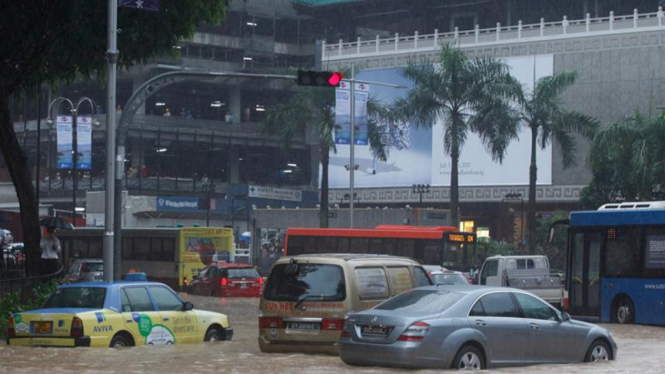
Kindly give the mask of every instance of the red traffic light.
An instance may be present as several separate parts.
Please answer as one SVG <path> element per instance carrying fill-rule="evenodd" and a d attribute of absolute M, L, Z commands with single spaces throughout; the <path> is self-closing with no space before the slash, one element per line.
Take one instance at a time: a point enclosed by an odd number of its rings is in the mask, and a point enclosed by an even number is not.
<path fill-rule="evenodd" d="M 329 85 L 337 87 L 340 83 L 343 78 L 343 74 L 341 73 L 335 72 L 331 74 L 328 80 Z"/>
<path fill-rule="evenodd" d="M 343 74 L 340 72 L 330 72 L 308 71 L 304 71 L 300 70 L 302 71 L 298 71 L 298 77 L 297 81 L 298 85 L 305 86 L 333 87 L 338 87 L 340 83 L 343 78 Z"/>

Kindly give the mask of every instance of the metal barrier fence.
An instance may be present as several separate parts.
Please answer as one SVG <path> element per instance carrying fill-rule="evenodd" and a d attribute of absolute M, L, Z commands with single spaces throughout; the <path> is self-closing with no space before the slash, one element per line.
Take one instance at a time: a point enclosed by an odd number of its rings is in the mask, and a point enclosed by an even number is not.
<path fill-rule="evenodd" d="M 33 293 L 38 286 L 56 279 L 60 279 L 64 274 L 64 266 L 60 263 L 58 271 L 48 274 L 44 274 L 36 276 L 27 277 L 23 276 L 25 270 L 21 270 L 20 273 L 13 273 L 20 275 L 15 277 L 0 278 L 0 299 L 11 293 L 18 293 L 22 300 L 26 300 L 33 295 Z M 12 273 L 5 273 L 8 275 L 12 275 Z"/>

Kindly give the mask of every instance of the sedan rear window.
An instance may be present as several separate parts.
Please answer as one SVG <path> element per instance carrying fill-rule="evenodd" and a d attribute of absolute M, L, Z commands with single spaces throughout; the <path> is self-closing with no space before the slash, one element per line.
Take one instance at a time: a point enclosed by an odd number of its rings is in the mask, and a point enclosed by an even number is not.
<path fill-rule="evenodd" d="M 97 287 L 70 287 L 57 289 L 49 298 L 42 308 L 83 308 L 102 309 L 104 304 L 106 289 Z"/>
<path fill-rule="evenodd" d="M 441 313 L 453 305 L 464 296 L 459 293 L 435 290 L 410 290 L 390 299 L 374 308 L 380 310 L 390 310 L 414 314 L 428 314 Z"/>
<path fill-rule="evenodd" d="M 228 269 L 229 278 L 259 278 L 260 276 L 256 270 L 252 268 L 244 268 L 236 269 L 230 268 L 232 269 Z"/>
<path fill-rule="evenodd" d="M 335 265 L 313 264 L 299 264 L 295 274 L 287 274 L 287 264 L 281 264 L 274 267 L 267 281 L 264 296 L 266 300 L 277 301 L 343 301 L 346 297 L 346 288 L 343 270 L 340 266 Z"/>

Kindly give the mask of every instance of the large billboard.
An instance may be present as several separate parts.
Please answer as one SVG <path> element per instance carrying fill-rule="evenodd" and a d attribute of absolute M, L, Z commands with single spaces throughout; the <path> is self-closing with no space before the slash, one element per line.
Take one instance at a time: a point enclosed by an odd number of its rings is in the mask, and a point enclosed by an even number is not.
<path fill-rule="evenodd" d="M 384 143 L 388 145 L 389 155 L 386 163 L 374 159 L 368 146 L 355 146 L 355 162 L 359 167 L 355 175 L 355 187 L 402 187 L 417 184 L 429 184 L 433 186 L 450 186 L 451 158 L 444 152 L 443 145 L 444 122 L 440 118 L 433 126 L 416 128 L 407 123 L 389 125 L 381 131 Z M 477 134 L 469 133 L 460 154 L 459 167 L 459 186 L 509 185 L 528 185 L 529 181 L 530 143 L 531 136 L 529 128 L 522 128 L 519 134 L 519 140 L 515 140 L 509 146 L 502 164 L 493 161 Z M 406 86 L 408 89 L 397 89 L 373 84 L 369 94 L 388 105 L 395 99 L 406 96 L 409 89 L 413 88 L 413 82 L 402 76 L 400 68 L 364 70 L 357 75 L 357 79 Z M 522 83 L 528 91 L 532 90 L 534 81 L 553 74 L 553 55 L 541 55 L 506 59 L 507 64 L 511 67 L 511 74 Z M 329 183 L 331 188 L 349 188 L 349 173 L 345 167 L 349 162 L 349 145 L 337 144 L 337 154 L 331 154 Z M 551 145 L 543 149 L 537 149 L 538 185 L 548 185 L 552 183 L 552 154 Z"/>

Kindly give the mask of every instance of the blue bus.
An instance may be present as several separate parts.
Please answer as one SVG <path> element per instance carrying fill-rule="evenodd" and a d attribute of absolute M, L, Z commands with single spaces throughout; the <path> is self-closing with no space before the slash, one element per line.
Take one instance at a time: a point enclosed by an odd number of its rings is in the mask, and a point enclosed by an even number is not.
<path fill-rule="evenodd" d="M 597 211 L 571 212 L 569 222 L 566 275 L 567 305 L 571 315 L 589 317 L 602 322 L 633 323 L 655 325 L 665 325 L 665 202 L 642 202 L 636 203 L 605 204 Z"/>

